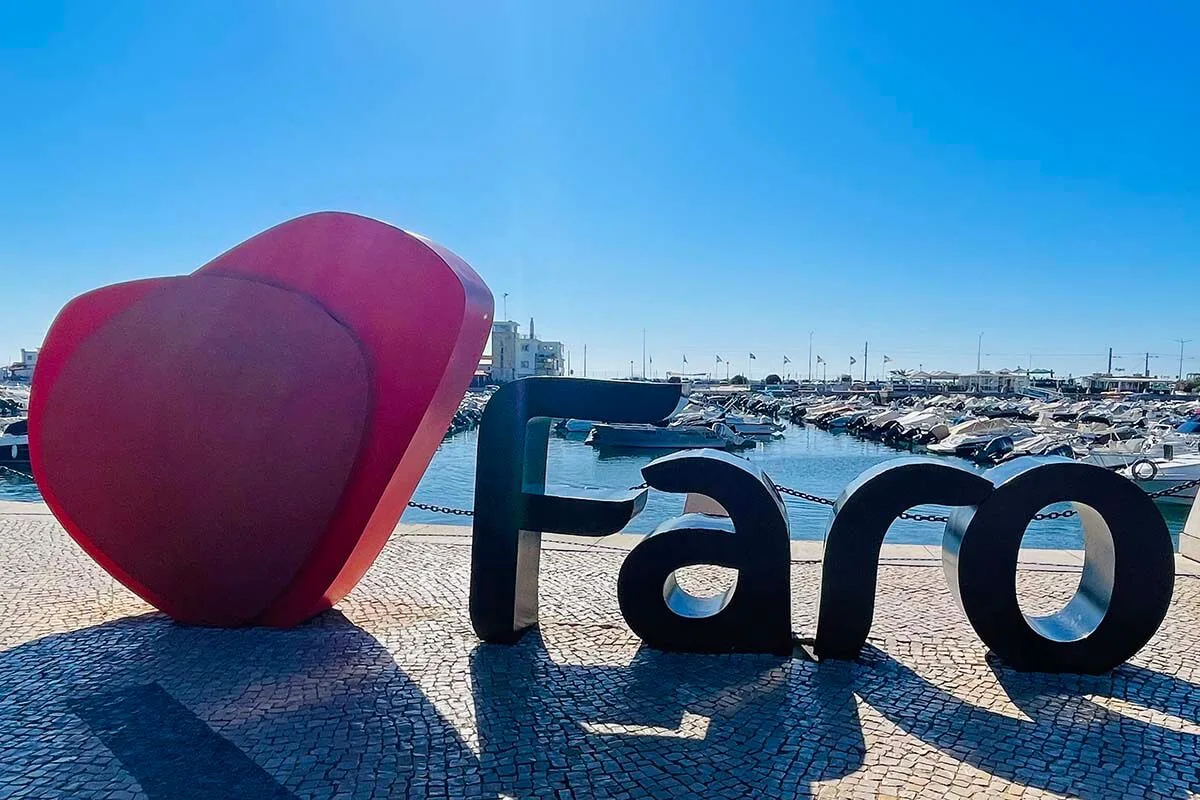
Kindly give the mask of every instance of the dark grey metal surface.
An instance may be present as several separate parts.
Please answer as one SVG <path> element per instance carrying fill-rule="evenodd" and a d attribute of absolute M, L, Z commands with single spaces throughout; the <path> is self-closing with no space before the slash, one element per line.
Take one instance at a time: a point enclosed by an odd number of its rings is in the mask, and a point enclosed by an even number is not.
<path fill-rule="evenodd" d="M 992 483 L 978 473 L 944 460 L 911 457 L 884 462 L 862 473 L 844 489 L 834 506 L 835 513 L 826 532 L 819 598 L 819 607 L 815 651 L 822 658 L 856 659 L 867 638 L 873 618 L 880 551 L 889 526 L 906 510 L 916 505 L 933 504 L 957 506 L 979 504 L 992 492 Z"/>
<path fill-rule="evenodd" d="M 512 643 L 537 620 L 537 591 L 541 532 L 546 531 L 595 536 L 619 531 L 645 504 L 645 491 L 578 493 L 573 497 L 552 497 L 546 486 L 546 451 L 551 418 L 573 418 L 612 422 L 649 423 L 661 421 L 676 409 L 681 393 L 680 384 L 603 381 L 572 378 L 527 378 L 504 385 L 494 394 L 485 409 L 479 429 L 471 568 L 470 613 L 475 633 L 488 642 Z"/>
<path fill-rule="evenodd" d="M 947 523 L 943 545 L 943 560 L 948 584 L 979 636 L 998 657 L 1016 669 L 1028 671 L 1102 673 L 1120 665 L 1144 646 L 1164 619 L 1174 588 L 1173 547 L 1166 524 L 1150 498 L 1131 481 L 1105 469 L 1065 459 L 1022 458 L 986 473 L 995 490 L 979 506 L 955 509 Z M 1084 527 L 1085 561 L 1078 591 L 1065 607 L 1054 615 L 1027 617 L 1019 607 L 1016 592 L 1017 555 L 1026 526 L 1033 515 L 1048 504 L 1074 500 Z"/>
<path fill-rule="evenodd" d="M 622 565 L 618 580 L 618 597 L 622 614 L 635 633 L 648 645 L 657 649 L 696 652 L 749 652 L 787 654 L 792 650 L 790 615 L 790 536 L 785 508 L 769 477 L 749 461 L 720 451 L 704 450 L 665 455 L 643 468 L 642 474 L 651 487 L 665 492 L 703 494 L 718 502 L 730 514 L 728 518 L 689 513 L 665 522 L 633 548 Z M 733 587 L 710 597 L 695 597 L 679 586 L 674 573 L 678 568 L 696 565 L 717 565 L 739 571 Z"/>

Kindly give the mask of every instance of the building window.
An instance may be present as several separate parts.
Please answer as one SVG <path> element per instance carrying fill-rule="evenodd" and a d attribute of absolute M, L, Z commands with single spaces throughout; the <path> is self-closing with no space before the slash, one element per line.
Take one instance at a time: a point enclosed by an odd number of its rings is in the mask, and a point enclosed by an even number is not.
<path fill-rule="evenodd" d="M 523 345 L 522 346 L 522 351 L 524 352 L 528 352 L 529 348 L 529 344 L 525 344 Z"/>
<path fill-rule="evenodd" d="M 527 368 L 530 366 L 529 365 L 528 361 L 522 361 L 521 364 L 522 368 Z"/>

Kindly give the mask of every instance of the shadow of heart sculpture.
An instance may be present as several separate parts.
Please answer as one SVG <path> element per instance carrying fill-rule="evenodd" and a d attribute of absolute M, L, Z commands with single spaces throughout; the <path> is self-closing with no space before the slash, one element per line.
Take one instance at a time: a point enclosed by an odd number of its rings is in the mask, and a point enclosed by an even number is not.
<path fill-rule="evenodd" d="M 473 376 L 489 332 L 494 302 L 486 285 L 463 260 L 430 241 L 373 219 L 327 211 L 293 219 L 245 241 L 187 276 L 141 280 L 104 287 L 73 299 L 57 316 L 41 350 L 30 403 L 31 460 L 37 483 L 52 512 L 83 549 L 125 586 L 178 621 L 205 625 L 294 625 L 333 605 L 353 588 L 383 547 L 417 485 Z"/>

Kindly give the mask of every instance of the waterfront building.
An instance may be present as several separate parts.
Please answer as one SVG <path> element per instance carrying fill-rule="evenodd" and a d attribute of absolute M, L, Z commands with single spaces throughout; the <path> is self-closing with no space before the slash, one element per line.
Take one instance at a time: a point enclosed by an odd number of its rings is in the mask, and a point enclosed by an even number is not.
<path fill-rule="evenodd" d="M 1015 393 L 1030 386 L 1030 376 L 1025 370 L 1011 370 L 1002 369 L 997 371 L 983 370 L 967 373 L 959 373 L 946 371 L 918 372 L 909 374 L 906 379 L 911 383 L 917 383 L 947 391 L 965 391 L 999 393 Z"/>
<path fill-rule="evenodd" d="M 535 376 L 562 376 L 564 372 L 564 345 L 558 341 L 542 340 L 537 338 L 533 318 L 530 318 L 529 336 L 520 335 L 518 323 L 511 321 L 496 321 L 492 327 L 491 352 L 491 377 L 493 382 L 504 383 L 521 378 Z"/>
<path fill-rule="evenodd" d="M 1174 379 L 1142 376 L 1125 376 L 1096 373 L 1090 376 L 1082 377 L 1080 380 L 1085 390 L 1090 393 L 1116 392 L 1137 393 L 1159 393 L 1166 394 L 1170 393 L 1175 383 Z"/>
<path fill-rule="evenodd" d="M 5 371 L 8 378 L 19 381 L 28 382 L 32 380 L 38 354 L 38 349 L 21 349 L 20 353 L 21 357 L 19 361 L 12 363 Z"/>

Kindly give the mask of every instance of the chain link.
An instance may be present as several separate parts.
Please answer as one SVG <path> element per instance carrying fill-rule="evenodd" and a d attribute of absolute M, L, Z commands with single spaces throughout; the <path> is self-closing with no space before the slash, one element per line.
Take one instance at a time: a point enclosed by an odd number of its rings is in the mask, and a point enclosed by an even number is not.
<path fill-rule="evenodd" d="M 831 499 L 818 496 L 780 485 L 776 484 L 775 489 L 784 494 L 795 497 L 799 499 L 818 504 L 830 506 L 834 505 L 835 501 Z"/>
<path fill-rule="evenodd" d="M 927 515 L 918 513 L 902 512 L 899 516 L 900 519 L 922 522 L 943 523 L 948 521 L 948 516 L 940 515 Z"/>
<path fill-rule="evenodd" d="M 474 516 L 474 510 L 410 501 L 408 507 L 436 513 L 459 516 Z M 805 501 L 826 506 L 833 506 L 836 501 L 777 484 L 774 488 L 781 493 Z M 1192 488 L 1200 487 L 1200 477 L 1148 494 L 1149 498 L 1154 499 L 1174 495 Z M 926 514 L 906 512 L 899 515 L 900 519 L 919 522 L 944 523 L 948 521 L 948 517 L 944 515 Z M 1036 514 L 1033 520 L 1057 520 L 1076 516 L 1078 512 L 1074 510 L 1066 510 Z M 28 480 L 33 481 L 33 476 L 4 465 L 0 465 L 0 472 L 7 472 Z M 647 482 L 629 488 L 630 492 L 648 488 Z"/>
<path fill-rule="evenodd" d="M 473 510 L 455 508 L 451 507 L 422 503 L 414 501 L 410 501 L 407 505 L 409 507 L 429 511 L 434 513 L 438 513 L 461 516 L 474 516 Z"/>
<path fill-rule="evenodd" d="M 0 472 L 6 472 L 11 473 L 19 477 L 32 481 L 34 480 L 33 476 L 4 465 L 0 465 Z"/>
<path fill-rule="evenodd" d="M 1152 499 L 1173 495 L 1196 487 L 1200 487 L 1200 479 L 1195 479 L 1158 491 L 1147 494 Z"/>
<path fill-rule="evenodd" d="M 781 493 L 804 501 L 826 506 L 834 506 L 834 500 L 781 485 L 775 483 L 775 489 Z M 409 507 L 440 513 L 463 516 L 473 516 L 473 511 L 416 502 L 408 502 Z M 1200 478 L 1148 494 L 1148 498 L 1155 499 L 1176 494 L 1200 486 Z M 904 512 L 899 515 L 900 519 L 918 522 L 945 523 L 950 519 L 945 515 Z M 1035 514 L 1034 521 L 1066 519 L 1077 516 L 1078 512 L 1072 509 Z M 648 488 L 647 482 L 628 488 L 632 491 Z"/>

